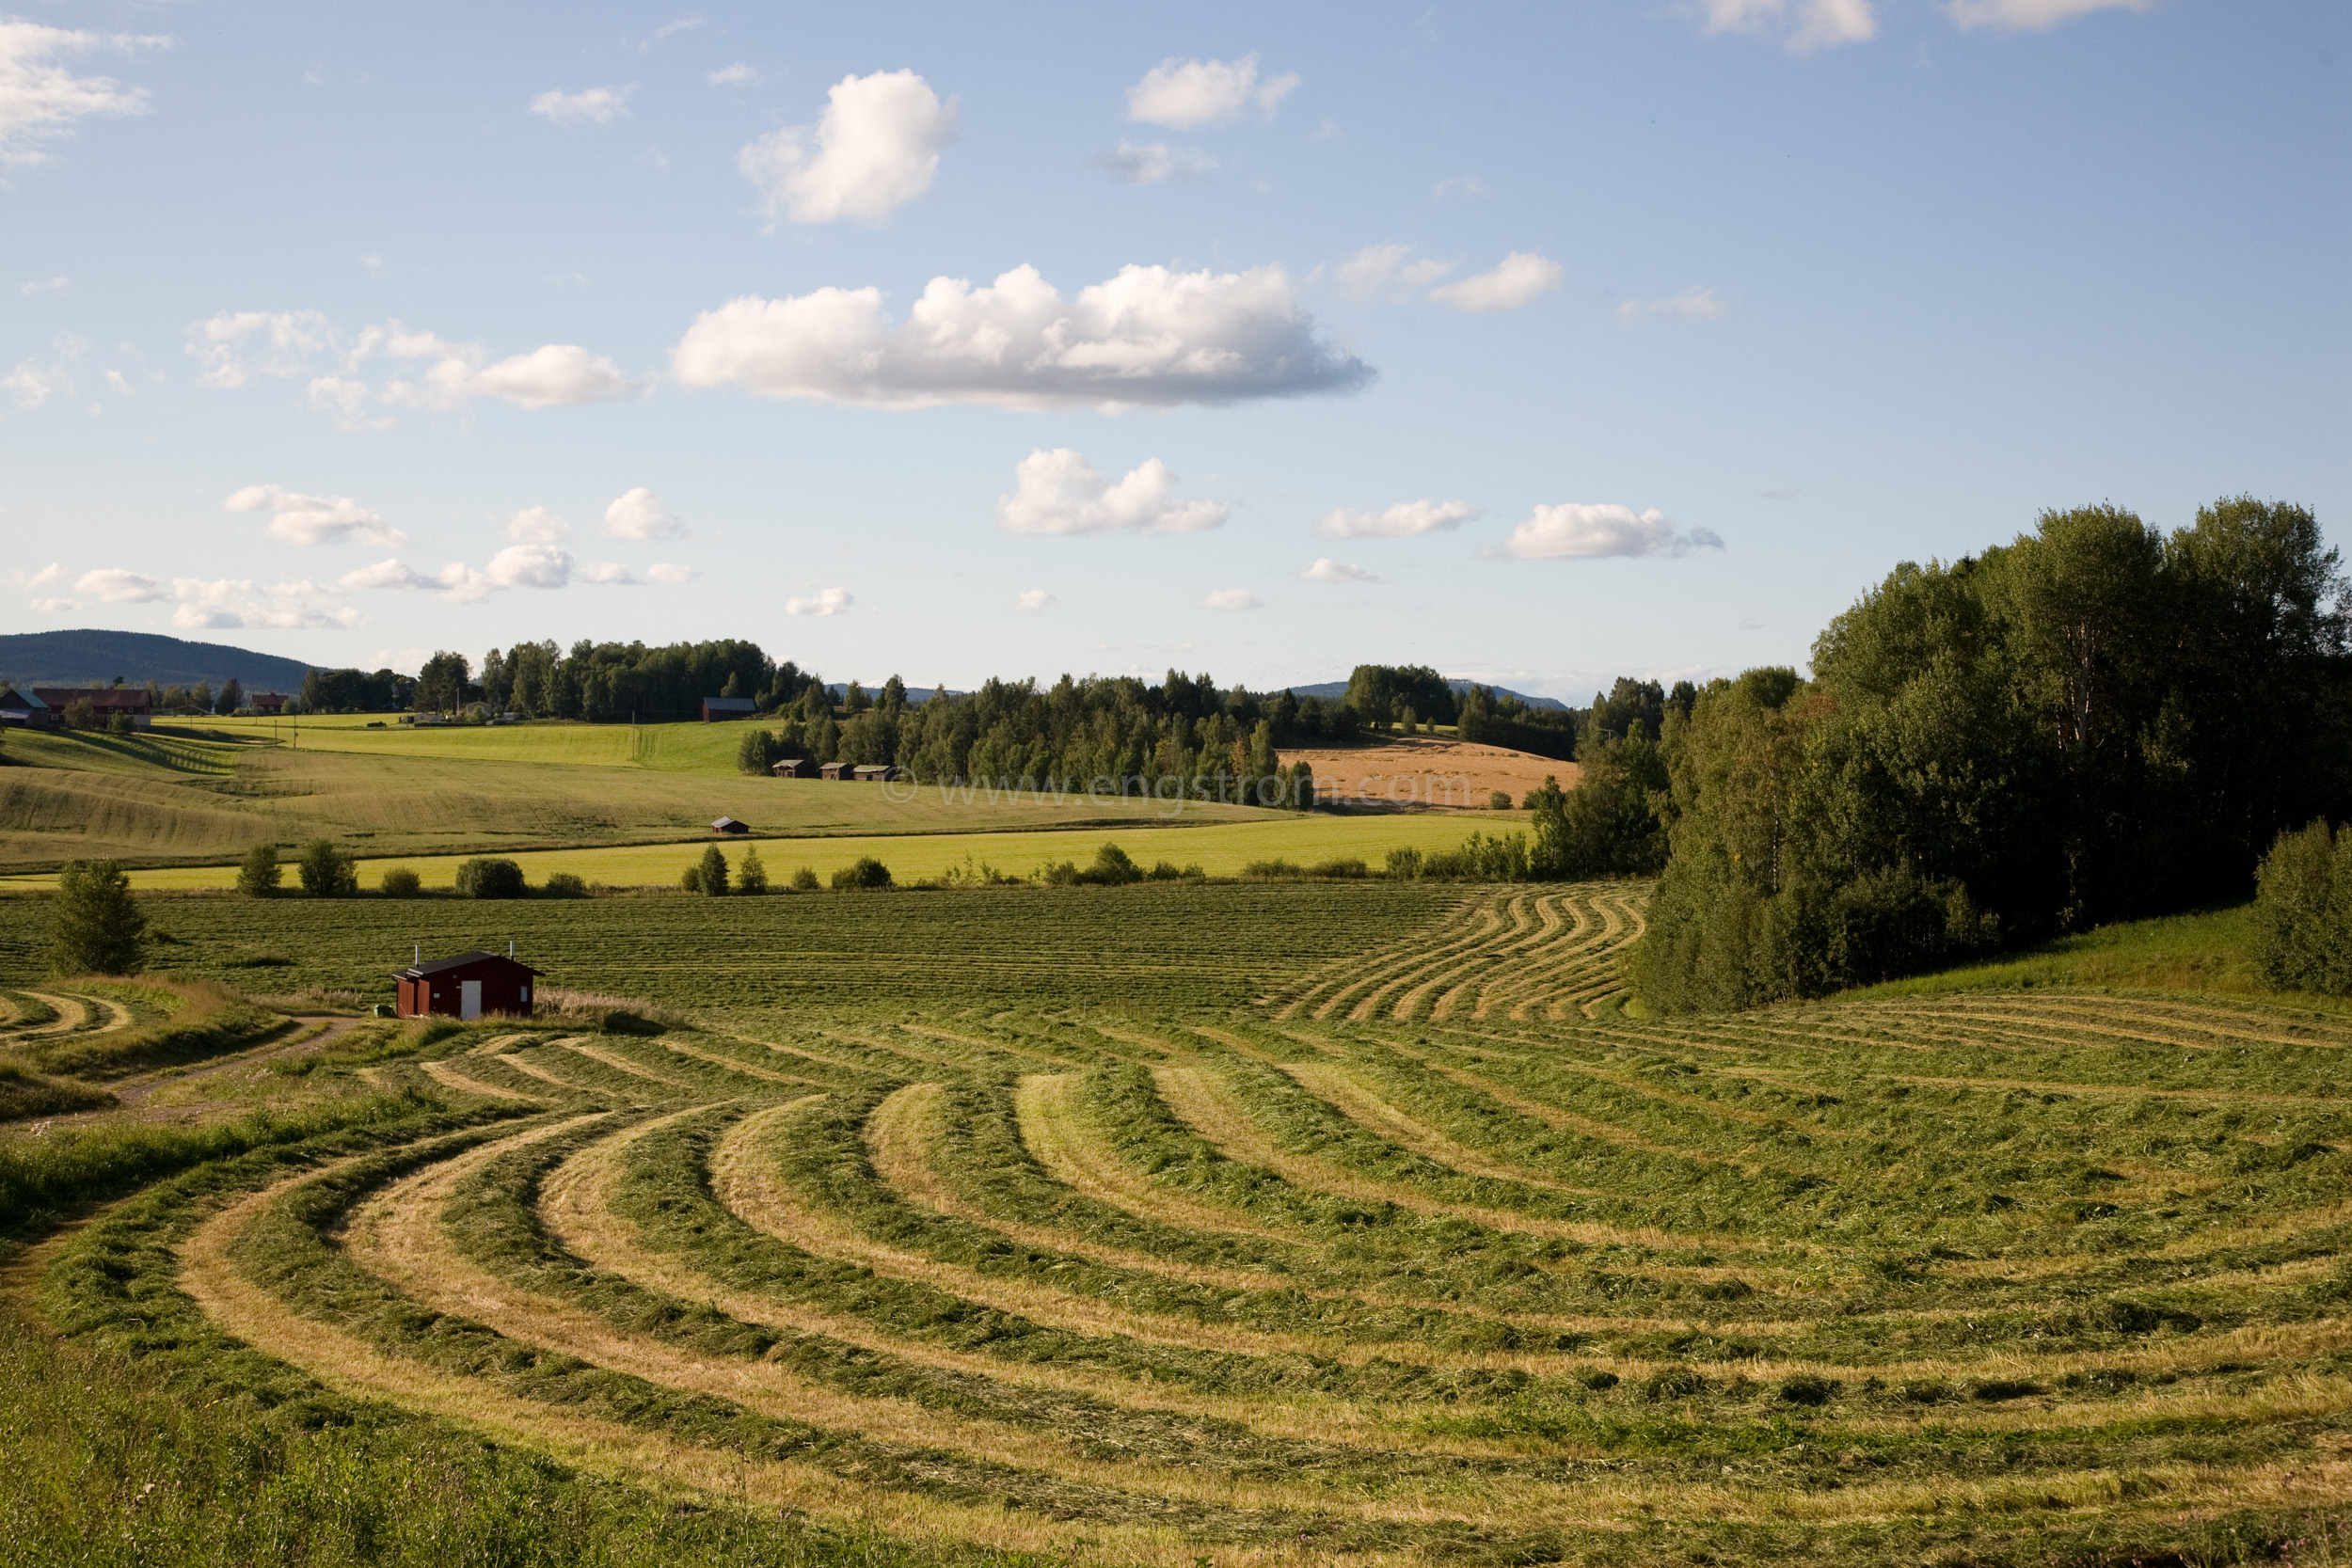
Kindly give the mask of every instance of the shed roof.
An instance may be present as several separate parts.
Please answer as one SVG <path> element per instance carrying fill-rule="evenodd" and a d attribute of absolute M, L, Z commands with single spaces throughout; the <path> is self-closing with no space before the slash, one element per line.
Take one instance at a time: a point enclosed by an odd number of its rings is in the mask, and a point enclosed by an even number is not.
<path fill-rule="evenodd" d="M 461 968 L 488 963 L 510 966 L 534 975 L 543 972 L 504 956 L 478 950 L 448 958 L 413 965 L 394 973 L 394 978 L 421 978 Z"/>
<path fill-rule="evenodd" d="M 750 825 L 729 816 L 723 816 L 714 819 L 711 824 L 712 831 L 726 832 L 750 832 Z"/>
<path fill-rule="evenodd" d="M 0 709 L 33 711 L 44 709 L 49 705 L 34 693 L 8 686 L 0 685 Z"/>
<path fill-rule="evenodd" d="M 702 701 L 706 709 L 715 711 L 751 713 L 755 711 L 755 702 L 753 698 L 736 697 L 707 697 Z"/>

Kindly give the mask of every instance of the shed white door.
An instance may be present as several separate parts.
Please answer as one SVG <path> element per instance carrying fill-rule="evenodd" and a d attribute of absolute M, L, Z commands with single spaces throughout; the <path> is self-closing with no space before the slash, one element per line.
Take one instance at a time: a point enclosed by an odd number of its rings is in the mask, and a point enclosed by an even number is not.
<path fill-rule="evenodd" d="M 482 983 L 477 980 L 466 980 L 461 982 L 461 1019 L 469 1021 L 480 1018 L 482 1009 Z"/>

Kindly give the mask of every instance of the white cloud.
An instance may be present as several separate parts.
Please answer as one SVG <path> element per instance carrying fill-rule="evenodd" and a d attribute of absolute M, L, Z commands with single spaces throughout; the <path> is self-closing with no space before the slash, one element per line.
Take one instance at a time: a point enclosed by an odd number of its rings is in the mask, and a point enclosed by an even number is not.
<path fill-rule="evenodd" d="M 566 585 L 576 562 L 568 551 L 544 544 L 509 545 L 495 554 L 485 567 L 484 574 L 493 585 L 501 588 L 560 589 Z"/>
<path fill-rule="evenodd" d="M 1128 111 L 1130 119 L 1177 129 L 1233 123 L 1254 107 L 1261 116 L 1271 119 L 1282 99 L 1301 83 L 1295 71 L 1260 82 L 1258 55 L 1254 53 L 1235 61 L 1167 58 L 1128 90 Z"/>
<path fill-rule="evenodd" d="M 436 589 L 447 602 L 472 603 L 498 590 L 521 588 L 553 590 L 566 587 L 580 565 L 569 552 L 548 543 L 516 543 L 501 548 L 480 569 L 455 562 L 432 574 L 421 573 L 393 559 L 344 574 L 337 582 L 338 588 L 408 591 Z M 589 580 L 611 581 L 609 577 L 595 577 Z"/>
<path fill-rule="evenodd" d="M 1412 259 L 1412 246 L 1393 242 L 1364 247 L 1333 267 L 1333 279 L 1340 292 L 1351 299 L 1365 301 L 1382 297 L 1403 298 L 1433 283 L 1452 270 L 1455 263 L 1427 258 Z"/>
<path fill-rule="evenodd" d="M 754 393 L 908 408 L 959 403 L 1033 408 L 1075 404 L 1105 407 L 1231 403 L 1249 398 L 1355 390 L 1375 373 L 1360 359 L 1324 341 L 1279 265 L 1229 275 L 1132 265 L 1068 300 L 1025 264 L 977 289 L 965 279 L 934 277 L 898 327 L 884 320 L 881 290 L 828 288 L 774 301 L 748 295 L 698 316 L 672 353 L 673 372 L 687 387 L 738 384 Z"/>
<path fill-rule="evenodd" d="M 837 586 L 825 588 L 811 596 L 787 598 L 785 608 L 787 614 L 799 616 L 808 615 L 830 616 L 843 612 L 853 604 L 853 596 L 846 590 Z"/>
<path fill-rule="evenodd" d="M 1536 506 L 1529 520 L 1518 526 L 1500 548 L 1502 555 L 1522 559 L 1589 559 L 1612 557 L 1681 556 L 1694 549 L 1724 549 L 1724 541 L 1710 530 L 1699 526 L 1679 533 L 1661 512 L 1652 509 L 1637 514 L 1624 505 L 1565 503 Z"/>
<path fill-rule="evenodd" d="M 1227 503 L 1211 500 L 1176 501 L 1170 495 L 1177 479 L 1160 459 L 1151 458 L 1110 485 L 1073 449 L 1036 450 L 1016 467 L 1016 494 L 1000 498 L 996 507 L 1000 524 L 1009 531 L 1040 536 L 1127 531 L 1185 533 L 1216 528 L 1227 519 Z"/>
<path fill-rule="evenodd" d="M 1517 309 L 1559 286 L 1564 276 L 1562 266 L 1535 252 L 1512 252 L 1494 270 L 1431 290 L 1431 297 L 1464 311 L 1481 312 Z"/>
<path fill-rule="evenodd" d="M 471 345 L 452 345 L 436 342 L 444 356 L 429 371 L 413 397 L 416 405 L 446 409 L 478 395 L 504 398 L 529 409 L 608 401 L 628 395 L 636 387 L 609 360 L 577 345 L 549 344 L 473 371 L 482 352 Z M 395 383 L 384 392 L 388 400 L 392 400 Z"/>
<path fill-rule="evenodd" d="M 599 585 L 637 585 L 641 581 L 623 563 L 607 562 L 581 564 L 578 569 L 578 577 L 584 582 Z"/>
<path fill-rule="evenodd" d="M 2138 13 L 2151 9 L 2155 0 L 1949 0 L 1946 8 L 1952 22 L 1964 30 L 1987 27 L 2004 31 L 2042 31 L 2101 9 L 2121 8 Z"/>
<path fill-rule="evenodd" d="M 510 542 L 521 544 L 553 544 L 569 534 L 569 526 L 562 517 L 545 506 L 532 506 L 512 514 L 505 524 L 504 532 Z"/>
<path fill-rule="evenodd" d="M 1200 608 L 1223 611 L 1248 611 L 1263 608 L 1263 602 L 1252 593 L 1245 589 L 1230 588 L 1212 592 L 1200 601 Z"/>
<path fill-rule="evenodd" d="M 292 492 L 273 483 L 244 487 L 228 496 L 224 509 L 235 513 L 266 512 L 273 514 L 265 532 L 276 541 L 301 546 L 353 543 L 390 548 L 405 548 L 410 541 L 404 532 L 388 525 L 382 515 L 363 508 L 350 498 L 323 498 Z"/>
<path fill-rule="evenodd" d="M 437 586 L 437 579 L 418 573 L 399 561 L 389 559 L 369 566 L 349 571 L 337 579 L 337 586 L 343 590 L 412 590 Z"/>
<path fill-rule="evenodd" d="M 1318 533 L 1329 538 L 1387 537 L 1406 537 L 1451 530 L 1480 515 L 1480 512 L 1462 501 L 1437 502 L 1422 499 L 1394 504 L 1379 514 L 1339 508 L 1324 515 L 1315 526 Z"/>
<path fill-rule="evenodd" d="M 1327 557 L 1319 558 L 1298 574 L 1301 580 L 1327 584 L 1367 583 L 1384 580 L 1359 565 L 1344 563 Z"/>
<path fill-rule="evenodd" d="M 569 94 L 557 90 L 545 91 L 532 101 L 530 112 L 542 116 L 559 126 L 609 125 L 628 113 L 628 101 L 636 89 L 632 84 L 616 87 L 598 87 Z"/>
<path fill-rule="evenodd" d="M 150 112 L 149 95 L 144 87 L 126 87 L 105 76 L 76 76 L 57 61 L 60 57 L 100 49 L 123 50 L 169 46 L 169 39 L 150 36 L 108 35 L 53 27 L 35 23 L 0 17 L 0 169 L 36 166 L 49 161 L 42 144 L 70 135 L 74 121 L 93 116 L 132 116 Z"/>
<path fill-rule="evenodd" d="M 1039 613 L 1055 607 L 1058 602 L 1056 596 L 1042 588 L 1025 590 L 1017 595 L 1014 607 L 1017 611 L 1024 613 Z"/>
<path fill-rule="evenodd" d="M 1621 325 L 1634 325 L 1645 319 L 1659 318 L 1693 321 L 1717 319 L 1727 313 L 1729 307 L 1711 287 L 1693 286 L 1669 297 L 1650 300 L 1629 299 L 1616 306 L 1615 314 Z"/>
<path fill-rule="evenodd" d="M 1122 139 L 1116 150 L 1097 156 L 1096 163 L 1120 179 L 1138 185 L 1200 178 L 1216 168 L 1216 160 L 1202 150 L 1172 147 L 1164 142 L 1140 143 Z"/>
<path fill-rule="evenodd" d="M 54 561 L 37 571 L 31 572 L 19 568 L 8 573 L 5 579 L 10 587 L 22 590 L 37 590 L 53 586 L 63 582 L 68 575 L 60 563 Z"/>
<path fill-rule="evenodd" d="M 30 608 L 39 612 L 49 613 L 80 610 L 80 601 L 59 597 L 45 597 L 30 601 Z"/>
<path fill-rule="evenodd" d="M 1737 32 L 1778 35 L 1792 53 L 1805 53 L 1817 48 L 1866 41 L 1875 37 L 1877 27 L 1872 0 L 1699 0 L 1707 33 Z"/>
<path fill-rule="evenodd" d="M 85 572 L 74 584 L 74 591 L 83 596 L 112 604 L 154 602 L 170 596 L 157 579 L 121 568 L 102 568 Z"/>
<path fill-rule="evenodd" d="M 783 215 L 798 223 L 830 222 L 846 216 L 874 224 L 930 188 L 943 149 L 958 139 L 956 103 L 942 104 L 929 85 L 911 70 L 846 77 L 829 90 L 829 105 L 816 127 L 785 127 L 751 142 L 739 152 L 739 168 L 762 193 L 771 228 Z"/>
<path fill-rule="evenodd" d="M 651 581 L 665 584 L 682 584 L 694 579 L 701 575 L 697 569 L 688 565 L 674 563 L 657 562 L 647 567 L 647 577 Z"/>
<path fill-rule="evenodd" d="M 67 276 L 57 276 L 45 279 L 27 280 L 21 285 L 20 293 L 27 297 L 45 293 L 63 291 L 71 285 L 71 277 Z"/>
<path fill-rule="evenodd" d="M 128 397 L 135 395 L 135 390 L 129 382 L 119 371 L 110 369 L 104 373 L 108 387 L 120 395 Z"/>
<path fill-rule="evenodd" d="M 671 22 L 657 29 L 639 48 L 640 53 L 647 52 L 653 45 L 679 33 L 697 30 L 707 25 L 707 19 L 700 16 L 688 16 Z"/>
<path fill-rule="evenodd" d="M 634 487 L 612 501 L 604 513 L 604 531 L 608 536 L 643 541 L 684 536 L 686 530 L 678 519 L 664 513 L 659 496 L 648 487 Z"/>
<path fill-rule="evenodd" d="M 1430 197 L 1434 200 L 1440 200 L 1452 196 L 1481 197 L 1488 194 L 1488 188 L 1483 181 L 1473 176 L 1456 176 L 1441 180 L 1433 186 Z"/>
<path fill-rule="evenodd" d="M 0 388 L 6 388 L 21 410 L 40 407 L 66 384 L 62 366 L 40 366 L 31 361 L 20 362 L 6 377 L 0 377 Z"/>
<path fill-rule="evenodd" d="M 184 629 L 267 628 L 274 629 L 352 628 L 363 624 L 357 610 L 331 601 L 331 591 L 308 580 L 292 580 L 259 588 L 252 579 L 198 579 L 174 578 L 172 596 L 179 601 L 173 616 L 173 626 Z"/>
<path fill-rule="evenodd" d="M 389 277 L 389 270 L 383 257 L 376 254 L 361 254 L 358 259 L 363 269 L 371 278 L 381 279 Z"/>
<path fill-rule="evenodd" d="M 253 374 L 285 377 L 306 374 L 317 355 L 331 349 L 337 339 L 326 318 L 316 310 L 285 312 L 223 312 L 190 327 L 188 352 L 199 356 L 203 367 L 198 378 L 199 386 L 230 389 L 246 385 Z"/>
<path fill-rule="evenodd" d="M 757 68 L 743 62 L 736 62 L 707 74 L 707 84 L 716 87 L 731 87 L 751 85 L 758 79 Z"/>

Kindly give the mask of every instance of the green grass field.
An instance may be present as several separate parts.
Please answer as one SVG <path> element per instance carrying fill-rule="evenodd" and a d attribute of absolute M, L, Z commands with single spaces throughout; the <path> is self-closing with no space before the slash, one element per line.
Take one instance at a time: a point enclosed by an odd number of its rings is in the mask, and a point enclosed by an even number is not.
<path fill-rule="evenodd" d="M 190 894 L 150 900 L 173 968 L 274 992 L 382 994 L 412 941 L 437 951 L 515 939 L 548 979 L 668 1022 L 662 1033 L 599 1031 L 596 1011 L 433 1030 L 374 1022 L 104 1084 L 123 1103 L 37 1135 L 0 1133 L 0 1224 L 30 1247 L 0 1272 L 14 1335 L 0 1370 L 2 1560 L 417 1562 L 1597 1563 L 2327 1563 L 2352 1550 L 2352 1023 L 2233 990 L 2236 911 L 2112 930 L 1976 974 L 1712 1020 L 1629 1018 L 1614 973 L 1644 920 L 1639 885 L 1486 889 L 1374 882 L 993 889 L 739 899 L 247 901 Z M 29 976 L 40 904 L 0 905 L 0 1060 L 96 1063 L 170 1028 L 177 992 Z M 80 1230 L 40 1238 L 90 1199 L 113 1201 Z"/>

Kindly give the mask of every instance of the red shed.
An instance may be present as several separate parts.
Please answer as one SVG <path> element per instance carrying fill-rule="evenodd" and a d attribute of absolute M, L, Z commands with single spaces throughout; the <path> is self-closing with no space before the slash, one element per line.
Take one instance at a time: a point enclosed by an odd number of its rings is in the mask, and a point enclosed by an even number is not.
<path fill-rule="evenodd" d="M 532 1012 L 532 981 L 541 972 L 512 958 L 479 950 L 430 962 L 421 962 L 393 974 L 399 986 L 398 1017 L 446 1016 L 470 1021 L 489 1012 L 528 1016 Z"/>

